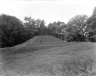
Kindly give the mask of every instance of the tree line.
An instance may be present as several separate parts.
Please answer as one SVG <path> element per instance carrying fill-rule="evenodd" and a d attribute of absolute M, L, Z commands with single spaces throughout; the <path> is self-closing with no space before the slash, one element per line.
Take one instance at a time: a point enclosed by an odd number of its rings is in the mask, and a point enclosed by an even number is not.
<path fill-rule="evenodd" d="M 68 23 L 64 24 L 66 23 L 59 21 L 56 22 L 56 21 L 52 23 L 50 23 L 47 25 L 46 25 L 44 20 L 38 19 L 32 19 L 30 15 L 30 17 L 25 17 L 23 22 L 19 19 L 13 16 L 8 15 L 4 14 L 0 15 L 0 47 L 8 47 L 15 46 L 15 45 L 23 43 L 28 40 L 36 36 L 41 35 L 51 35 L 56 37 L 67 42 L 73 42 L 71 41 L 82 42 L 96 42 L 96 7 L 95 7 L 91 16 L 89 17 L 86 15 L 77 15 L 69 20 Z"/>

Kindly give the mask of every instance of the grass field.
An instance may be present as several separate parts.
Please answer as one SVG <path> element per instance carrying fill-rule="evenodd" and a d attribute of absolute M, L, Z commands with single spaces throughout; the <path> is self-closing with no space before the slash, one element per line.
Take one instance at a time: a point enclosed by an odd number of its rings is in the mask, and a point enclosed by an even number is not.
<path fill-rule="evenodd" d="M 15 46 L 10 48 L 6 48 L 0 49 L 1 51 L 1 56 L 0 62 L 1 60 L 0 67 L 0 76 L 96 76 L 96 57 L 96 45 L 95 43 L 85 42 L 73 42 L 67 43 L 69 42 L 64 42 L 54 37 L 50 36 L 38 36 L 32 39 L 31 39 L 23 44 Z"/>

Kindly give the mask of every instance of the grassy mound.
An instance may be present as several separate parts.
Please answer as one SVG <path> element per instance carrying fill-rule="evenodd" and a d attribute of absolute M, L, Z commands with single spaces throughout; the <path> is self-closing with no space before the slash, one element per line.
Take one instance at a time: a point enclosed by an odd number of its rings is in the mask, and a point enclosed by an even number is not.
<path fill-rule="evenodd" d="M 5 48 L 4 48 L 3 52 L 6 54 L 15 54 L 19 53 L 30 52 L 36 50 L 47 49 L 48 48 L 61 46 L 64 42 L 61 40 L 57 38 L 52 36 L 47 35 L 45 36 L 37 36 L 29 40 L 22 44 L 14 46 L 15 47 Z"/>
<path fill-rule="evenodd" d="M 53 45 L 65 43 L 63 41 L 57 38 L 52 36 L 47 35 L 45 36 L 37 36 L 31 39 L 30 39 L 22 44 L 14 46 L 14 48 L 18 48 L 27 47 L 35 47 L 36 49 L 36 46 L 44 46 L 42 45 L 46 46 L 50 45 L 48 46 Z"/>
<path fill-rule="evenodd" d="M 3 51 L 4 55 L 3 53 L 2 57 L 5 63 L 4 67 L 6 70 L 6 67 L 9 68 L 8 70 L 12 69 L 18 73 L 23 74 L 25 74 L 21 76 L 95 76 L 96 76 L 96 45 L 95 43 L 85 42 L 63 42 L 63 41 L 51 36 L 37 36 L 20 45 L 13 47 L 9 48 L 5 48 Z M 13 76 L 15 75 L 10 75 Z M 19 74 L 18 76 L 20 76 Z M 34 75 L 33 74 L 34 72 Z"/>

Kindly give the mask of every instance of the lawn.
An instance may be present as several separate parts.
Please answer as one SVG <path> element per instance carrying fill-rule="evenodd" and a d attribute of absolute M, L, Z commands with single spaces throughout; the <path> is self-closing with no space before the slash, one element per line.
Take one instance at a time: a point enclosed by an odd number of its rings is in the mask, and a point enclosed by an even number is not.
<path fill-rule="evenodd" d="M 36 40 L 35 42 L 31 44 L 30 42 L 32 41 L 26 42 L 23 44 L 15 46 L 10 48 L 6 48 L 2 49 L 2 60 L 3 66 L 1 67 L 2 71 L 1 75 L 5 74 L 5 76 L 96 76 L 96 70 L 95 72 L 96 66 L 95 68 L 96 64 L 96 45 L 95 43 L 83 42 L 69 42 L 71 43 L 61 41 L 55 42 L 57 40 L 53 39 L 56 40 L 52 42 L 48 41 L 47 42 L 42 41 L 42 43 L 38 43 L 39 41 L 37 43 L 39 44 L 35 44 Z M 44 38 L 41 37 L 41 39 L 43 39 L 44 41 Z M 38 37 L 36 38 L 37 40 L 38 38 Z M 40 40 L 40 36 L 39 38 Z"/>

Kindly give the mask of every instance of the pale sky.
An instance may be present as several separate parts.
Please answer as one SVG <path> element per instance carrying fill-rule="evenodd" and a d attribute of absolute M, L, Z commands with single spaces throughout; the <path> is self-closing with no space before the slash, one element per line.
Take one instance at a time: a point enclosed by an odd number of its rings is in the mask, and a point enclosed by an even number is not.
<path fill-rule="evenodd" d="M 81 15 L 85 14 L 89 16 L 91 15 L 93 10 L 96 5 L 96 0 L 0 0 L 0 14 L 6 14 L 10 15 L 15 16 L 21 20 L 24 20 L 24 17 L 27 16 L 29 17 L 31 15 L 32 18 L 35 19 L 44 19 L 47 25 L 50 22 L 58 21 L 62 21 L 66 23 L 68 22 L 70 18 L 74 17 L 76 15 L 81 14 Z"/>

